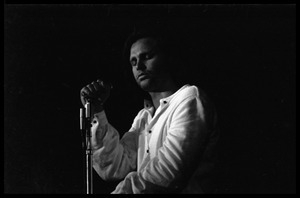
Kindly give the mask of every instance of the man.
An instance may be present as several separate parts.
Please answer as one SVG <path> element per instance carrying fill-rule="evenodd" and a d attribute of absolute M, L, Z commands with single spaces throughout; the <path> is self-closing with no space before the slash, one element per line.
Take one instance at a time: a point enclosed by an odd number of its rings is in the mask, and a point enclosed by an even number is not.
<path fill-rule="evenodd" d="M 214 165 L 214 150 L 218 135 L 215 126 L 216 119 L 213 108 L 202 91 L 195 86 L 187 85 L 180 86 L 174 77 L 173 73 L 174 54 L 169 53 L 168 42 L 158 34 L 147 32 L 135 33 L 128 39 L 125 49 L 129 54 L 128 60 L 130 61 L 133 76 L 138 86 L 150 95 L 150 99 L 142 110 L 137 114 L 129 131 L 125 133 L 121 139 L 116 129 L 108 123 L 103 105 L 109 96 L 110 86 L 100 80 L 92 83 L 81 89 L 81 100 L 84 106 L 86 98 L 92 98 L 92 112 L 93 118 L 92 129 L 93 167 L 103 180 L 114 180 L 123 179 L 112 193 L 114 194 L 123 193 L 135 194 L 144 193 L 209 193 L 206 181 Z"/>

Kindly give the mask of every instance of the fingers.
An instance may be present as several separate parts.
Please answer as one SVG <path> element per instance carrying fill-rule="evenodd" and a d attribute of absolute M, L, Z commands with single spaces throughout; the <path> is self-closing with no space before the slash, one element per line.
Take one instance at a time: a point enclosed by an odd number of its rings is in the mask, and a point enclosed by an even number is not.
<path fill-rule="evenodd" d="M 95 81 L 91 83 L 91 84 L 97 93 L 98 90 L 99 91 L 104 91 L 103 81 L 102 83 L 102 81 L 98 81 L 98 79 L 96 83 Z"/>
<path fill-rule="evenodd" d="M 109 83 L 107 83 L 104 85 L 107 90 L 109 90 L 113 89 L 113 88 L 112 84 L 108 82 Z"/>
<path fill-rule="evenodd" d="M 85 87 L 87 87 L 91 94 L 95 94 L 97 91 L 94 85 L 93 84 L 89 84 Z"/>
<path fill-rule="evenodd" d="M 96 81 L 94 81 L 86 86 L 81 90 L 81 94 L 82 96 L 86 96 L 96 98 L 100 96 L 103 93 L 107 91 L 108 91 L 111 86 L 110 84 L 104 84 L 104 82 L 99 79 Z"/>
<path fill-rule="evenodd" d="M 102 80 L 98 79 L 97 82 L 100 84 L 102 84 L 100 85 L 108 91 L 112 89 L 113 87 L 111 83 L 107 82 L 104 83 Z"/>
<path fill-rule="evenodd" d="M 103 87 L 104 87 L 106 83 L 103 83 L 105 82 L 99 79 L 98 78 L 96 82 L 99 84 Z"/>
<path fill-rule="evenodd" d="M 81 96 L 81 100 L 83 105 L 89 100 L 96 102 L 96 101 L 101 103 L 102 105 L 106 101 L 110 94 L 110 89 L 111 91 L 112 87 L 111 83 L 104 83 L 102 80 L 98 79 L 95 81 L 94 81 L 91 83 L 82 88 L 80 92 Z"/>
<path fill-rule="evenodd" d="M 91 92 L 88 87 L 84 87 L 83 89 L 82 87 L 81 94 L 81 95 L 85 97 L 86 96 L 92 95 L 91 94 Z"/>

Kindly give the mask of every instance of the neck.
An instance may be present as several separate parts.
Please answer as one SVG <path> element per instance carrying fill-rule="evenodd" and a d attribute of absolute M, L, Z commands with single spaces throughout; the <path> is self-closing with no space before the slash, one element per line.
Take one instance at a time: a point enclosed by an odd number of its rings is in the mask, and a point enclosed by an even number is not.
<path fill-rule="evenodd" d="M 167 81 L 164 87 L 164 88 L 159 91 L 151 92 L 149 92 L 150 96 L 151 96 L 152 100 L 155 110 L 159 107 L 160 103 L 159 103 L 162 98 L 165 98 L 171 95 L 177 91 L 178 90 L 178 86 L 172 81 Z"/>

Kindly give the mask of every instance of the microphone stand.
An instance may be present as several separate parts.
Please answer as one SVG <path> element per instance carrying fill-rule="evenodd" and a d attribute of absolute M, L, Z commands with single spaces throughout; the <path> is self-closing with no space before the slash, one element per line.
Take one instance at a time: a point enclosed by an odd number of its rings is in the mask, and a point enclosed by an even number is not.
<path fill-rule="evenodd" d="M 85 140 L 83 141 L 82 145 L 85 150 L 86 154 L 86 182 L 85 180 L 86 188 L 86 193 L 88 194 L 92 194 L 93 192 L 93 172 L 92 156 L 92 152 L 91 139 L 92 135 L 91 130 L 91 104 L 89 99 L 85 105 L 85 112 L 83 108 L 80 108 L 80 129 L 83 136 Z"/>

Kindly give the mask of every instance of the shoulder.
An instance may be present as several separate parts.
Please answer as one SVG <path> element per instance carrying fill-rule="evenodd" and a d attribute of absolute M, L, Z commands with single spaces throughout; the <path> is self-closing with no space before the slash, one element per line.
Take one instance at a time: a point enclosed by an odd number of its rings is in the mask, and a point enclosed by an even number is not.
<path fill-rule="evenodd" d="M 190 85 L 189 84 L 185 85 L 177 91 L 177 92 L 172 100 L 173 101 L 182 101 L 195 99 L 199 99 L 200 101 L 205 100 L 206 100 L 207 96 L 206 96 L 205 92 L 198 87 L 194 85 Z"/>
<path fill-rule="evenodd" d="M 183 111 L 193 112 L 202 116 L 204 116 L 208 126 L 209 130 L 215 130 L 217 123 L 217 115 L 216 108 L 213 101 L 211 101 L 211 100 L 204 90 L 194 85 L 185 85 L 174 98 L 174 103 L 173 103 L 177 112 L 185 112 Z"/>
<path fill-rule="evenodd" d="M 179 108 L 177 107 L 188 108 L 197 108 L 204 112 L 205 112 L 206 115 L 212 115 L 212 116 L 216 113 L 214 104 L 210 99 L 204 90 L 194 85 L 184 85 L 178 92 L 170 102 L 170 105 L 174 105 L 174 107 Z"/>
<path fill-rule="evenodd" d="M 182 87 L 174 94 L 169 102 L 169 108 L 173 110 L 176 115 L 179 113 L 181 116 L 184 112 L 196 114 L 203 114 L 203 106 L 200 95 L 200 89 L 196 86 L 187 84 Z"/>

